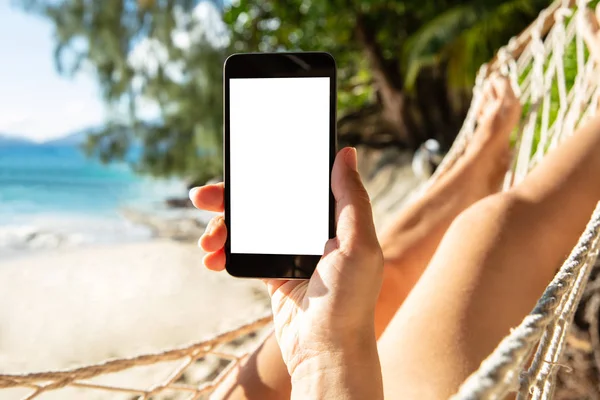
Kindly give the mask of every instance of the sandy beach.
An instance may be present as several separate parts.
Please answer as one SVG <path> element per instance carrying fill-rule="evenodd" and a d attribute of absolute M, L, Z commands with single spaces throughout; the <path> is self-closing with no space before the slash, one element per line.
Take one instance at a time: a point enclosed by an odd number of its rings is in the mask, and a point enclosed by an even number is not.
<path fill-rule="evenodd" d="M 59 250 L 2 261 L 0 271 L 0 370 L 4 373 L 21 373 L 70 368 L 100 361 L 167 349 L 199 341 L 269 313 L 269 303 L 263 284 L 258 281 L 235 279 L 226 274 L 207 271 L 202 265 L 202 252 L 195 245 L 167 240 L 151 240 L 146 242 L 115 245 L 94 246 Z M 150 368 L 144 367 L 100 378 L 99 382 L 123 384 L 132 387 L 147 387 L 156 382 L 156 378 L 168 375 L 170 366 L 165 364 Z M 42 395 L 42 399 L 68 399 L 72 398 L 103 399 L 132 398 L 109 392 L 69 389 Z M 0 390 L 0 399 L 17 399 L 28 390 Z M 206 374 L 215 366 L 207 365 L 193 373 Z"/>

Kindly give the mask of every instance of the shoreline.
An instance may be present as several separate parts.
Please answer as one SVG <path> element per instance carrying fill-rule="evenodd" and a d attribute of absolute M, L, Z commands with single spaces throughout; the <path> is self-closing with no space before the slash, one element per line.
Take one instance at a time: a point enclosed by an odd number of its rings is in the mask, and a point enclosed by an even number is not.
<path fill-rule="evenodd" d="M 118 244 L 101 244 L 70 249 L 60 249 L 3 260 L 0 270 L 0 370 L 6 373 L 21 373 L 63 369 L 182 346 L 212 337 L 270 312 L 270 302 L 261 281 L 236 279 L 227 274 L 208 271 L 202 265 L 203 252 L 194 245 L 165 239 L 151 239 L 141 242 Z M 136 369 L 99 378 L 103 382 L 113 382 L 132 387 L 151 384 L 158 374 L 168 373 L 168 365 Z M 207 359 L 198 363 L 189 377 L 212 373 L 219 367 Z M 75 399 L 95 392 L 68 389 L 55 392 L 58 398 Z M 0 399 L 15 398 L 18 389 L 0 390 Z M 95 398 L 115 398 L 112 394 L 100 391 Z M 246 338 L 237 345 L 249 346 L 254 339 Z"/>
<path fill-rule="evenodd" d="M 61 249 L 71 249 L 106 244 L 143 242 L 160 238 L 165 238 L 188 243 L 197 242 L 214 213 L 188 208 L 171 208 L 162 204 L 157 204 L 153 207 L 123 207 L 109 214 L 59 213 L 43 213 L 27 215 L 16 215 L 11 220 L 0 219 L 0 263 L 10 259 Z"/>

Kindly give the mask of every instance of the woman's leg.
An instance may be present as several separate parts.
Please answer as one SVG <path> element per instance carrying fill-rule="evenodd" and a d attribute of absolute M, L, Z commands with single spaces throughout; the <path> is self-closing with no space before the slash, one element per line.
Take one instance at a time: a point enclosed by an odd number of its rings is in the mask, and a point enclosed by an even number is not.
<path fill-rule="evenodd" d="M 291 380 L 284 363 L 275 337 L 272 333 L 265 342 L 244 362 L 227 376 L 225 380 L 211 396 L 210 400 L 219 400 L 223 399 L 234 400 L 270 400 L 289 399 L 291 391 Z"/>
<path fill-rule="evenodd" d="M 485 98 L 476 134 L 466 152 L 454 165 L 439 178 L 422 198 L 401 211 L 392 224 L 380 236 L 380 242 L 383 251 L 385 264 L 383 285 L 375 315 L 376 333 L 380 336 L 425 270 L 444 235 L 452 222 L 460 213 L 479 200 L 499 191 L 511 159 L 509 137 L 519 119 L 521 112 L 520 104 L 506 79 L 498 78 L 491 81 L 484 91 Z"/>
<path fill-rule="evenodd" d="M 501 92 L 503 88 L 490 86 L 487 90 L 488 98 L 474 142 L 465 155 L 436 181 L 424 196 L 402 211 L 380 237 L 385 260 L 384 281 L 376 311 L 376 334 L 381 334 L 423 272 L 445 232 L 458 214 L 478 200 L 498 191 L 510 158 L 508 137 L 519 116 L 518 100 Z M 259 350 L 255 352 L 248 361 L 230 375 L 213 398 L 218 399 L 233 399 L 264 400 L 289 398 L 290 382 L 275 339 L 272 335 Z"/>
<path fill-rule="evenodd" d="M 600 180 L 597 175 L 600 170 L 600 117 L 596 117 L 554 151 L 520 184 L 511 191 L 486 198 L 462 213 L 450 227 L 426 271 L 388 327 L 379 342 L 386 399 L 447 399 L 495 347 L 503 337 L 531 311 L 544 289 L 579 238 L 600 197 Z"/>

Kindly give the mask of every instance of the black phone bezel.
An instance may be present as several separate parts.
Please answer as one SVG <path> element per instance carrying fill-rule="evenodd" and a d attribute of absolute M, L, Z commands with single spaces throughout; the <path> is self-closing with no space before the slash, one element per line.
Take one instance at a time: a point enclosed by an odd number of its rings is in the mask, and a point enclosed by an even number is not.
<path fill-rule="evenodd" d="M 321 255 L 240 254 L 232 254 L 230 244 L 230 187 L 231 183 L 230 170 L 230 141 L 229 120 L 230 116 L 229 97 L 229 78 L 274 78 L 297 77 L 330 77 L 330 89 L 329 192 L 329 238 L 335 237 L 335 201 L 331 189 L 331 172 L 337 149 L 336 129 L 337 81 L 336 65 L 332 55 L 324 52 L 283 52 L 281 53 L 256 53 L 234 54 L 228 57 L 224 64 L 224 184 L 224 218 L 228 233 L 224 248 L 226 271 L 233 276 L 243 278 L 306 279 L 310 278 L 314 271 Z"/>

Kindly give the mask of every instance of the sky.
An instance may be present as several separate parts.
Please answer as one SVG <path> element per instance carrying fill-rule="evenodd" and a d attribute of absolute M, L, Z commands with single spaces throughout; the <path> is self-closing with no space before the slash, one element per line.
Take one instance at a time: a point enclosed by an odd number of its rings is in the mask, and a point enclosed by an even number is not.
<path fill-rule="evenodd" d="M 27 14 L 11 6 L 10 0 L 0 0 L 0 133 L 25 137 L 37 141 L 42 141 L 67 135 L 83 128 L 91 127 L 101 124 L 104 119 L 104 107 L 99 95 L 100 92 L 92 76 L 83 74 L 71 79 L 59 76 L 55 69 L 53 57 L 53 32 L 51 24 L 42 18 Z"/>
<path fill-rule="evenodd" d="M 83 129 L 101 125 L 106 117 L 105 107 L 101 99 L 99 87 L 91 73 L 82 72 L 72 78 L 59 75 L 55 67 L 53 53 L 54 49 L 53 28 L 50 22 L 38 16 L 27 14 L 11 5 L 11 0 L 0 0 L 0 134 L 22 137 L 41 142 L 75 133 Z M 190 16 L 182 14 L 182 18 L 191 17 L 204 21 L 201 28 L 209 32 L 209 40 L 216 45 L 224 45 L 227 41 L 226 29 L 221 20 L 218 12 L 210 2 L 200 2 Z M 149 51 L 152 43 L 143 42 L 132 52 L 130 62 L 141 65 L 133 68 L 150 67 L 158 62 L 164 63 L 168 60 L 160 60 L 160 51 Z M 138 100 L 138 117 L 152 119 L 159 113 L 155 103 L 142 98 Z M 194 38 L 199 32 L 180 32 L 176 30 L 172 39 L 183 49 L 193 46 Z M 167 69 L 177 73 L 177 66 L 169 66 Z"/>

